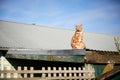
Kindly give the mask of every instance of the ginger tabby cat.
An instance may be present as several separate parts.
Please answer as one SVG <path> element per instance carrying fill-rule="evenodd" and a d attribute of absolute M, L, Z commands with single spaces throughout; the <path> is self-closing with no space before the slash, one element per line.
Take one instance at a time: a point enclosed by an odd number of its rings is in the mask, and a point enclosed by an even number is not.
<path fill-rule="evenodd" d="M 75 34 L 73 36 L 71 41 L 71 45 L 72 49 L 85 49 L 86 47 L 83 41 L 83 34 L 82 29 L 82 25 L 77 25 L 76 28 Z"/>

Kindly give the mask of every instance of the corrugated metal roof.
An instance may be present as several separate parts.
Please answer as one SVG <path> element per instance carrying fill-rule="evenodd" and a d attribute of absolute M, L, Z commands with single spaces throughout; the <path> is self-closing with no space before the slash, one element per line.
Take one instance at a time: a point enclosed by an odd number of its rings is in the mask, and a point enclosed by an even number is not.
<path fill-rule="evenodd" d="M 70 43 L 71 41 L 71 39 L 75 31 L 71 30 L 60 29 L 48 27 L 37 25 L 19 23 L 4 21 L 0 21 L 0 47 L 15 48 L 23 48 L 46 49 L 71 49 Z M 84 42 L 86 43 L 87 49 L 99 50 L 106 51 L 117 51 L 114 42 L 114 36 L 110 35 L 102 34 L 91 33 L 85 32 L 84 35 Z"/>
<path fill-rule="evenodd" d="M 85 44 L 86 42 L 87 49 L 95 50 L 106 51 L 117 51 L 116 48 L 115 44 L 114 39 L 115 36 L 103 34 L 93 33 L 85 33 L 84 36 L 85 34 L 84 38 Z"/>

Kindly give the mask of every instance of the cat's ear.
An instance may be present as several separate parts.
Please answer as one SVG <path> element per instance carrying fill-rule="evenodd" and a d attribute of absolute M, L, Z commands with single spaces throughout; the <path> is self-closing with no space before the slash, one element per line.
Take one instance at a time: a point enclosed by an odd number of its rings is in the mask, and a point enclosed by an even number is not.
<path fill-rule="evenodd" d="M 75 30 L 77 30 L 78 25 L 75 25 Z"/>

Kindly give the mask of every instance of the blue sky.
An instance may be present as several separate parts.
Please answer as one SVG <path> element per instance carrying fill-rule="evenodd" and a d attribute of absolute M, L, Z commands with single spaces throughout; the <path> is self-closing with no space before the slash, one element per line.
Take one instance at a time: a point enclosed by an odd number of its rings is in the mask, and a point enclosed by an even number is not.
<path fill-rule="evenodd" d="M 109 34 L 116 35 L 120 35 L 120 0 L 0 0 L 0 20 L 3 20 L 17 22 L 30 24 L 34 23 L 38 25 L 42 25 L 52 27 L 56 27 L 65 29 L 69 29 L 74 30 L 75 26 L 76 25 L 83 24 L 83 28 L 85 32 L 91 32 Z"/>

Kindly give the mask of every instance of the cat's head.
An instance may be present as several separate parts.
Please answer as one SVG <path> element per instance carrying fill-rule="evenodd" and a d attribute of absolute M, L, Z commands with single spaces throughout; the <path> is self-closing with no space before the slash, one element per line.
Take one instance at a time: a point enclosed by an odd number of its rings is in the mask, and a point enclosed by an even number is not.
<path fill-rule="evenodd" d="M 82 31 L 82 24 L 80 25 L 76 25 L 76 31 Z"/>

